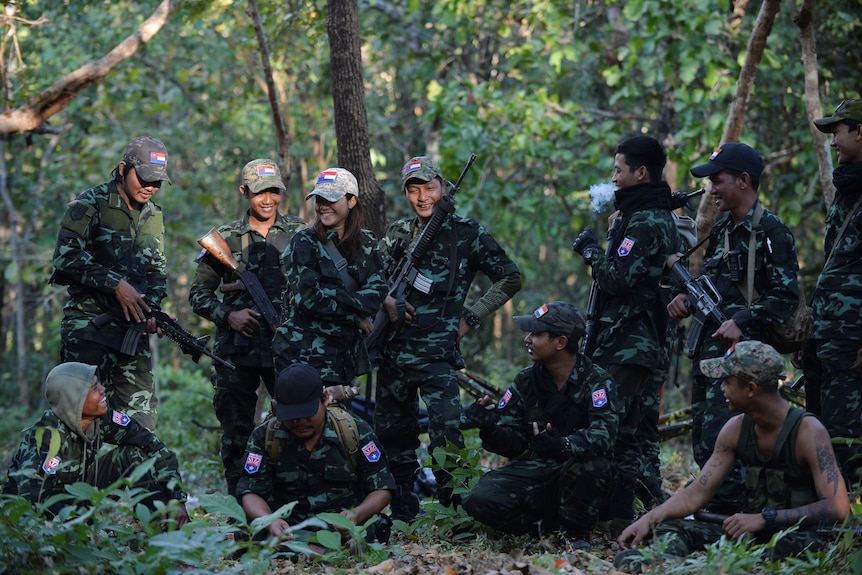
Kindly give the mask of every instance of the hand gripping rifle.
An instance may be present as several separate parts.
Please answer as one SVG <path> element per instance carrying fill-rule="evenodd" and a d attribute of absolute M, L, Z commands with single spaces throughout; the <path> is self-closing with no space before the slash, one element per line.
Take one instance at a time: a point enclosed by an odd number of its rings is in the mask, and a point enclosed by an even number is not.
<path fill-rule="evenodd" d="M 597 325 L 597 317 L 600 311 L 601 292 L 597 281 L 593 278 L 586 313 L 585 333 L 582 340 L 581 353 L 587 356 L 591 356 L 596 347 Z M 613 243 L 612 240 L 615 230 L 623 218 L 617 217 L 613 221 L 607 233 L 607 243 L 605 255 L 610 257 Z"/>
<path fill-rule="evenodd" d="M 199 244 L 221 263 L 234 271 L 239 276 L 240 288 L 248 291 L 258 312 L 271 331 L 275 333 L 281 322 L 279 315 L 255 274 L 246 269 L 245 264 L 236 260 L 233 256 L 227 243 L 217 230 L 214 228 L 198 240 Z M 232 291 L 227 289 L 223 287 L 223 291 Z"/>
<path fill-rule="evenodd" d="M 366 336 L 365 342 L 371 356 L 376 348 L 389 340 L 403 325 L 405 313 L 407 289 L 412 287 L 428 295 L 433 289 L 433 281 L 419 273 L 416 264 L 422 260 L 438 234 L 446 218 L 455 211 L 455 197 L 467 172 L 478 156 L 472 154 L 455 183 L 446 182 L 447 188 L 446 192 L 436 204 L 432 215 L 412 249 L 401 257 L 394 253 L 387 270 L 388 284 L 387 296 L 395 297 L 398 314 L 398 323 L 394 327 L 385 309 L 381 309 L 374 319 L 372 331 Z"/>
<path fill-rule="evenodd" d="M 722 298 L 708 276 L 702 275 L 696 279 L 692 278 L 688 270 L 682 262 L 679 254 L 668 258 L 666 265 L 688 294 L 689 298 L 687 306 L 691 305 L 693 299 L 695 307 L 687 341 L 688 352 L 690 356 L 694 354 L 702 342 L 705 335 L 703 331 L 710 318 L 720 325 L 727 319 L 719 308 Z"/>

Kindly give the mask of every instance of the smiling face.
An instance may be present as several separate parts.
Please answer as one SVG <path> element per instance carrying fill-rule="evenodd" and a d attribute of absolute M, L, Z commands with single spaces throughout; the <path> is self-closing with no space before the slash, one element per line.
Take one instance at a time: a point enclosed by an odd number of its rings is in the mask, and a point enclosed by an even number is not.
<path fill-rule="evenodd" d="M 100 382 L 97 376 L 94 376 L 92 384 L 83 405 L 82 412 L 82 419 L 93 419 L 99 417 L 107 412 L 106 392 L 104 387 Z"/>
<path fill-rule="evenodd" d="M 747 384 L 742 382 L 738 376 L 728 376 L 722 380 L 721 386 L 721 390 L 725 396 L 725 400 L 728 407 L 731 411 L 738 412 L 742 411 L 745 399 L 748 395 L 749 389 Z"/>
<path fill-rule="evenodd" d="M 281 194 L 279 188 L 269 188 L 257 194 L 250 194 L 246 195 L 249 202 L 249 213 L 251 218 L 263 222 L 269 222 L 274 221 L 278 213 L 278 209 L 281 199 Z"/>
<path fill-rule="evenodd" d="M 546 360 L 565 347 L 565 343 L 561 341 L 561 336 L 554 336 L 548 331 L 540 332 L 528 332 L 524 339 L 525 345 L 532 361 L 541 361 Z"/>
<path fill-rule="evenodd" d="M 330 202 L 317 194 L 314 198 L 315 204 L 315 211 L 321 223 L 328 228 L 335 229 L 340 238 L 343 232 L 345 223 L 351 209 L 355 206 L 357 201 L 355 197 L 346 195 L 334 202 Z"/>
<path fill-rule="evenodd" d="M 159 191 L 162 181 L 158 180 L 150 182 L 144 181 L 139 179 L 136 168 L 132 167 L 123 179 L 123 182 L 118 182 L 117 187 L 121 195 L 130 209 L 140 210 L 142 206 L 148 202 L 155 193 Z M 127 163 L 121 161 L 118 168 L 121 175 Z"/>
<path fill-rule="evenodd" d="M 412 208 L 419 218 L 423 220 L 430 218 L 433 213 L 434 207 L 441 198 L 443 194 L 443 188 L 442 183 L 439 178 L 435 178 L 427 182 L 422 182 L 419 180 L 409 180 L 405 189 L 405 194 Z"/>
<path fill-rule="evenodd" d="M 614 165 L 612 177 L 612 181 L 617 189 L 627 188 L 638 184 L 642 182 L 647 169 L 643 165 L 633 170 L 626 162 L 626 155 L 617 153 L 614 158 Z"/>
<path fill-rule="evenodd" d="M 862 124 L 858 124 L 853 128 L 842 122 L 835 128 L 830 145 L 836 150 L 838 163 L 842 165 L 862 161 Z"/>

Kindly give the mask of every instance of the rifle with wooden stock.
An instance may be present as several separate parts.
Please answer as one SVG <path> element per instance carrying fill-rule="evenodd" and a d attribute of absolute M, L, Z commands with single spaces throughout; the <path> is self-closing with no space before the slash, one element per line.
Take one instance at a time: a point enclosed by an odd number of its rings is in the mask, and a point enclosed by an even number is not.
<path fill-rule="evenodd" d="M 403 253 L 403 245 L 396 248 L 384 264 L 389 286 L 386 296 L 395 297 L 398 314 L 398 321 L 394 326 L 384 308 L 380 310 L 373 321 L 373 329 L 364 339 L 370 356 L 374 357 L 378 347 L 382 345 L 398 332 L 403 325 L 406 307 L 406 299 L 408 288 L 416 289 L 428 295 L 433 289 L 433 281 L 419 273 L 416 266 L 424 257 L 439 233 L 446 218 L 455 211 L 455 197 L 467 172 L 478 157 L 472 153 L 471 156 L 454 184 L 446 181 L 447 191 L 436 204 L 432 215 L 410 252 Z"/>
<path fill-rule="evenodd" d="M 227 243 L 216 228 L 212 228 L 209 232 L 199 239 L 198 243 L 222 264 L 231 269 L 238 275 L 239 284 L 228 284 L 222 286 L 222 291 L 225 292 L 244 289 L 248 292 L 255 304 L 255 309 L 274 334 L 281 323 L 280 317 L 259 281 L 256 275 L 248 270 L 243 262 L 237 261 L 233 256 Z"/>

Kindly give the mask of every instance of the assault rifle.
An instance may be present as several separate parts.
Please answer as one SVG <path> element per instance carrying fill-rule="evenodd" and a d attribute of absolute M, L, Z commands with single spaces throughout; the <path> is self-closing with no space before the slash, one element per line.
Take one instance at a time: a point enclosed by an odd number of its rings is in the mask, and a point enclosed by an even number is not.
<path fill-rule="evenodd" d="M 199 244 L 221 263 L 234 271 L 239 277 L 239 285 L 229 284 L 222 287 L 223 292 L 246 289 L 254 302 L 256 310 L 272 332 L 275 333 L 281 322 L 279 315 L 255 274 L 246 269 L 245 263 L 235 260 L 227 243 L 217 230 L 214 228 L 198 240 Z"/>
<path fill-rule="evenodd" d="M 403 246 L 397 246 L 385 266 L 388 283 L 387 297 L 391 296 L 395 298 L 398 312 L 398 322 L 394 327 L 385 309 L 380 309 L 373 322 L 373 329 L 364 339 L 370 355 L 375 355 L 376 348 L 390 339 L 403 325 L 405 313 L 407 291 L 410 286 L 425 294 L 430 294 L 434 286 L 433 281 L 420 273 L 416 266 L 425 256 L 431 245 L 438 235 L 443 223 L 449 215 L 455 211 L 455 197 L 467 172 L 478 157 L 473 153 L 455 183 L 446 182 L 447 190 L 436 204 L 433 213 L 412 249 L 408 253 L 403 253 Z"/>
<path fill-rule="evenodd" d="M 601 292 L 597 281 L 592 279 L 590 294 L 586 311 L 586 316 L 585 331 L 582 342 L 581 353 L 590 357 L 595 349 L 597 332 L 597 317 L 601 308 L 600 304 Z M 617 217 L 613 221 L 607 233 L 607 243 L 605 253 L 606 256 L 610 256 L 613 244 L 612 239 L 615 231 L 622 219 L 623 218 Z"/>
<path fill-rule="evenodd" d="M 862 527 L 855 525 L 830 525 L 823 520 L 814 530 L 819 534 L 823 535 L 848 533 L 856 537 L 862 536 Z M 693 514 L 693 518 L 698 521 L 719 524 L 723 524 L 725 520 L 729 518 L 730 515 L 712 512 L 704 510 L 698 510 Z"/>
<path fill-rule="evenodd" d="M 155 319 L 157 327 L 170 339 L 176 343 L 183 352 L 191 357 L 196 364 L 202 355 L 207 355 L 216 363 L 231 370 L 237 369 L 233 363 L 218 356 L 207 348 L 209 336 L 196 337 L 188 332 L 167 314 L 159 310 L 152 310 L 146 313 L 147 317 Z M 121 351 L 128 355 L 134 355 L 139 339 L 145 332 L 145 322 L 138 323 L 130 322 L 127 326 L 127 331 L 121 345 Z M 111 322 L 122 318 L 112 313 L 104 313 L 93 318 L 92 322 L 97 328 Z"/>
<path fill-rule="evenodd" d="M 686 305 L 690 307 L 693 299 L 695 306 L 695 312 L 693 313 L 687 341 L 688 352 L 691 357 L 699 347 L 705 336 L 704 329 L 710 318 L 720 325 L 727 319 L 719 308 L 722 298 L 708 276 L 702 275 L 696 279 L 692 278 L 687 268 L 683 264 L 679 255 L 669 257 L 666 265 L 682 285 L 690 297 Z"/>

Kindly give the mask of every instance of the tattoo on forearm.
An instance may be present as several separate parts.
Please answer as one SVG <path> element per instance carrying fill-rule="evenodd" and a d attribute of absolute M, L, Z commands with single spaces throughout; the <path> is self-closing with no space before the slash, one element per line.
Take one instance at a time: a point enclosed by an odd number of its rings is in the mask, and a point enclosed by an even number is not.
<path fill-rule="evenodd" d="M 826 473 L 828 483 L 833 486 L 833 496 L 837 493 L 839 473 L 830 445 L 825 443 L 818 443 L 816 446 L 816 455 L 820 473 Z"/>
<path fill-rule="evenodd" d="M 712 475 L 712 473 L 713 472 L 704 470 L 701 474 L 699 480 L 700 484 L 705 485 L 708 483 Z"/>

